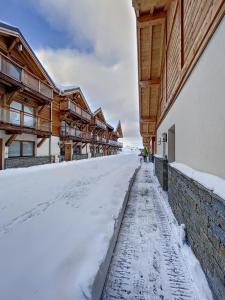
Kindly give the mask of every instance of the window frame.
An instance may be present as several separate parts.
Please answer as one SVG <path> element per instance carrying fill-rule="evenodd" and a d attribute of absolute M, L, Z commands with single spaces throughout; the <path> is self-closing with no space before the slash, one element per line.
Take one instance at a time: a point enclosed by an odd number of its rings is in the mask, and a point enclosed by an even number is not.
<path fill-rule="evenodd" d="M 8 158 L 12 158 L 27 157 L 35 157 L 35 143 L 34 141 L 22 140 L 16 140 L 13 142 L 19 142 L 20 146 L 20 155 L 18 156 L 9 156 L 8 154 Z M 32 145 L 33 148 L 32 155 L 23 155 L 23 145 L 24 142 L 27 143 L 33 144 Z"/>
<path fill-rule="evenodd" d="M 26 103 L 21 102 L 13 99 L 12 103 L 11 101 L 10 108 L 14 110 L 23 112 L 24 114 L 29 115 L 35 117 L 36 115 L 36 108 L 33 106 Z M 13 108 L 11 105 L 14 101 L 15 102 L 21 105 L 21 110 L 16 108 Z M 33 110 L 33 114 L 25 111 L 24 108 L 24 107 L 28 107 L 32 109 Z"/>

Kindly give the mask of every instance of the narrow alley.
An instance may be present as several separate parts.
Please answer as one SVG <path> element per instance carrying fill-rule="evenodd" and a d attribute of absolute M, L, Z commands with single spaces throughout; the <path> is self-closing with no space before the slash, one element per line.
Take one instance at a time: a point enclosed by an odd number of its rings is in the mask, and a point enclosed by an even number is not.
<path fill-rule="evenodd" d="M 206 280 L 199 264 L 184 240 L 184 231 L 182 226 L 178 226 L 167 201 L 166 194 L 162 191 L 154 174 L 153 165 L 144 163 L 138 173 L 131 191 L 130 198 L 125 213 L 119 236 L 101 300 L 118 299 L 137 299 L 141 300 L 152 299 L 165 299 L 169 300 L 176 299 L 212 299 L 211 293 L 208 287 Z"/>

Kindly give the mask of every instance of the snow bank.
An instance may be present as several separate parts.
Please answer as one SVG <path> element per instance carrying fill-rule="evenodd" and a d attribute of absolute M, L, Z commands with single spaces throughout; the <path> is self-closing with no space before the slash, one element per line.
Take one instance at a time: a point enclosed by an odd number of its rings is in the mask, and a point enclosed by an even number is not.
<path fill-rule="evenodd" d="M 196 290 L 198 294 L 199 299 L 209 300 L 213 300 L 212 293 L 210 289 L 205 275 L 203 271 L 199 262 L 193 252 L 186 242 L 185 224 L 179 225 L 173 213 L 168 201 L 168 194 L 164 191 L 162 189 L 156 177 L 154 178 L 158 185 L 158 189 L 161 199 L 161 203 L 164 207 L 168 221 L 170 225 L 172 235 L 180 250 L 180 253 L 183 258 L 184 264 L 188 270 L 191 275 L 191 279 L 195 285 L 198 285 Z M 175 165 L 174 163 L 171 165 Z"/>
<path fill-rule="evenodd" d="M 170 164 L 173 167 L 190 178 L 196 181 L 206 188 L 210 190 L 222 198 L 225 199 L 225 180 L 217 176 L 195 170 L 184 164 L 175 162 Z"/>
<path fill-rule="evenodd" d="M 33 167 L 26 169 L 7 170 L 0 173 L 0 299 L 8 299 L 19 300 L 24 299 L 41 300 L 58 300 L 90 299 L 93 284 L 100 267 L 105 260 L 114 232 L 115 224 L 123 208 L 123 204 L 130 180 L 139 163 L 138 155 L 119 155 L 115 156 L 65 163 Z"/>

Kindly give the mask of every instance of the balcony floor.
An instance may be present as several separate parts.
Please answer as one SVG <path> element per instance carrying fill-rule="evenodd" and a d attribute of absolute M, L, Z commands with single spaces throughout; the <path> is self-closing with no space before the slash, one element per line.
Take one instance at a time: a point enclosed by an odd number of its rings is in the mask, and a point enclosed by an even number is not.
<path fill-rule="evenodd" d="M 50 137 L 51 133 L 52 132 L 42 130 L 38 130 L 33 128 L 25 127 L 21 127 L 14 125 L 1 122 L 0 123 L 0 130 L 5 130 L 7 133 L 12 134 L 22 134 L 24 133 L 36 135 L 39 137 Z"/>

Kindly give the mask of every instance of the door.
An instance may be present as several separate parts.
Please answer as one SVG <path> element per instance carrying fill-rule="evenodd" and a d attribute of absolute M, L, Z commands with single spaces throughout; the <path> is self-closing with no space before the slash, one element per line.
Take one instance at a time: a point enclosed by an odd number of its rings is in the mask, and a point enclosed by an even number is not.
<path fill-rule="evenodd" d="M 0 170 L 2 170 L 3 164 L 2 166 L 3 156 L 3 141 L 4 140 L 0 139 Z"/>
<path fill-rule="evenodd" d="M 66 161 L 70 161 L 71 159 L 71 144 L 66 144 L 65 147 L 65 159 Z"/>

